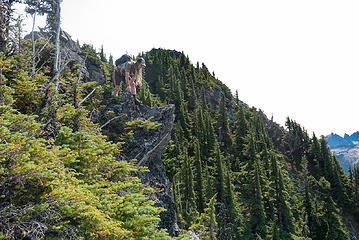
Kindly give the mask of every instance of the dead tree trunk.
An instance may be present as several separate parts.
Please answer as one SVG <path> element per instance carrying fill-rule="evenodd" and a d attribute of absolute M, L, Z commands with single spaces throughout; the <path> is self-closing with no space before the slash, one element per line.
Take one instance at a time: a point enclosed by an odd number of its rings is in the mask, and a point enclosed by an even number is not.
<path fill-rule="evenodd" d="M 54 72 L 56 77 L 54 82 L 55 84 L 55 89 L 57 90 L 59 85 L 58 78 L 59 67 L 60 53 L 60 41 L 61 23 L 61 18 L 60 13 L 61 15 L 60 2 L 62 0 L 57 0 L 57 29 L 56 33 L 55 46 L 56 50 L 54 64 Z"/>
<path fill-rule="evenodd" d="M 6 47 L 9 34 L 9 27 L 10 23 L 11 13 L 10 8 L 11 10 L 10 4 L 2 0 L 0 0 L 0 52 L 6 53 Z"/>
<path fill-rule="evenodd" d="M 36 71 L 35 67 L 36 69 L 35 62 L 36 55 L 35 40 L 34 31 L 36 19 L 36 14 L 34 11 L 33 15 L 33 19 L 32 32 L 31 39 L 32 37 L 32 48 L 33 52 L 32 63 L 32 76 L 36 75 L 35 74 L 35 69 Z"/>

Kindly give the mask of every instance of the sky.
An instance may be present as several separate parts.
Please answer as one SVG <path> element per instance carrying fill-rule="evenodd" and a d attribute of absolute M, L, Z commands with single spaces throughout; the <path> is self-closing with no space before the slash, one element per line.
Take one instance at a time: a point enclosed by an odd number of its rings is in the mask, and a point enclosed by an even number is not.
<path fill-rule="evenodd" d="M 184 52 L 190 59 L 193 64 L 202 63 L 234 92 L 238 90 L 240 100 L 263 111 L 269 118 L 273 115 L 274 120 L 283 126 L 288 116 L 307 130 L 310 135 L 313 131 L 317 135 L 327 135 L 333 132 L 342 135 L 359 131 L 358 91 L 359 87 L 359 1 L 354 0 L 227 0 L 125 0 L 62 0 L 62 29 L 68 32 L 74 40 L 91 44 L 99 50 L 102 45 L 108 57 L 111 53 L 115 59 L 125 53 L 133 55 L 156 48 L 173 49 Z M 43 26 L 41 19 L 37 23 Z"/>

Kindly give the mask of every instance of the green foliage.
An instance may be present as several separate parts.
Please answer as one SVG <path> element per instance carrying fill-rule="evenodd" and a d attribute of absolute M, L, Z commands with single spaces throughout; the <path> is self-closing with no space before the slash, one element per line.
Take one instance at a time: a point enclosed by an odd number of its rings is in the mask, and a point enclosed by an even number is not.
<path fill-rule="evenodd" d="M 151 117 L 145 120 L 136 119 L 132 121 L 126 122 L 126 125 L 129 127 L 126 129 L 135 128 L 142 128 L 148 131 L 157 129 L 161 124 L 157 122 L 155 122 L 149 121 L 154 117 Z"/>
<path fill-rule="evenodd" d="M 216 240 L 216 233 L 218 230 L 215 211 L 216 200 L 217 196 L 215 194 L 209 201 L 207 204 L 207 208 L 205 208 L 203 213 L 197 218 L 197 223 L 193 224 L 189 229 L 192 230 L 190 229 L 196 230 L 201 232 L 200 236 L 206 238 L 204 239 Z"/>
<path fill-rule="evenodd" d="M 150 195 L 159 190 L 144 186 L 136 176 L 140 169 L 130 163 L 117 160 L 115 156 L 121 151 L 121 142 L 115 143 L 108 141 L 97 124 L 93 123 L 89 116 L 98 103 L 95 99 L 80 105 L 89 88 L 94 88 L 95 83 L 78 81 L 78 66 L 73 66 L 61 75 L 60 91 L 51 90 L 50 78 L 45 70 L 32 75 L 32 68 L 27 66 L 25 60 L 30 52 L 24 47 L 24 55 L 6 57 L 0 54 L 0 140 L 0 181 L 1 211 L 8 216 L 18 216 L 5 225 L 2 218 L 0 222 L 1 236 L 6 239 L 20 239 L 25 237 L 35 239 L 171 239 L 164 230 L 158 230 L 159 213 L 164 210 L 154 206 L 154 202 L 150 200 Z M 148 119 L 127 122 L 128 129 L 141 128 L 149 132 L 157 128 L 159 124 Z M 48 230 L 39 232 L 26 222 L 30 220 L 37 221 Z M 101 61 L 97 62 L 97 56 L 90 48 L 85 46 L 91 58 L 105 68 L 108 64 Z M 46 94 L 53 94 L 45 99 L 45 107 L 41 107 Z M 50 92 L 46 92 L 46 86 L 50 86 Z M 19 225 L 23 226 L 19 233 Z M 40 112 L 42 116 L 34 114 Z"/>

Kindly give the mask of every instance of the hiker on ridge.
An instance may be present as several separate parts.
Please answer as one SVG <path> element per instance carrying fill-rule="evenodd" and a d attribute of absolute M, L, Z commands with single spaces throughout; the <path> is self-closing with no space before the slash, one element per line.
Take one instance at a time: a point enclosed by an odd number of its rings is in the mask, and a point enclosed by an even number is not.
<path fill-rule="evenodd" d="M 142 84 L 142 68 L 146 66 L 145 64 L 145 60 L 141 57 L 142 58 L 138 58 L 136 62 L 135 62 L 130 59 L 127 61 L 118 65 L 116 63 L 116 68 L 114 74 L 114 81 L 115 89 L 112 93 L 113 96 L 118 96 L 118 94 L 120 90 L 120 81 L 124 81 L 126 85 L 126 90 L 132 93 L 136 102 L 138 101 L 136 98 L 136 86 L 141 86 Z"/>

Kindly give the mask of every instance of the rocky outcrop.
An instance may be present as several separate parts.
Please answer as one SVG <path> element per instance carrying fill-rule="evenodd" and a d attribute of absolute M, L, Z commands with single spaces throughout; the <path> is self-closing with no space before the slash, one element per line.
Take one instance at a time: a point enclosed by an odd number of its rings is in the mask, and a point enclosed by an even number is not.
<path fill-rule="evenodd" d="M 167 177 L 164 166 L 161 159 L 161 155 L 170 139 L 174 121 L 174 105 L 148 107 L 142 104 L 136 104 L 132 95 L 126 91 L 121 95 L 119 100 L 108 104 L 102 113 L 100 119 L 100 124 L 107 125 L 103 128 L 110 134 L 121 134 L 125 126 L 123 124 L 124 122 L 131 121 L 138 119 L 144 121 L 150 119 L 150 121 L 160 124 L 155 130 L 149 130 L 145 128 L 138 128 L 133 132 L 133 136 L 126 141 L 123 147 L 122 158 L 128 160 L 137 159 L 136 164 L 139 166 L 143 166 L 147 167 L 149 171 L 145 172 L 141 172 L 139 176 L 143 184 L 163 190 L 154 195 L 153 199 L 159 207 L 167 209 L 160 214 L 160 228 L 166 228 L 171 236 L 177 236 L 180 232 L 177 225 L 176 206 L 174 200 L 170 182 Z M 112 122 L 111 119 L 117 119 Z"/>
<path fill-rule="evenodd" d="M 70 61 L 68 66 L 72 66 L 78 64 L 81 66 L 80 69 L 84 82 L 95 81 L 100 84 L 104 84 L 105 80 L 104 73 L 100 66 L 89 57 L 82 53 L 80 46 L 74 41 L 73 41 L 71 37 L 67 32 L 62 30 L 61 32 L 60 39 L 62 48 L 61 49 L 61 55 L 66 61 Z M 34 40 L 41 38 L 48 39 L 51 35 L 47 32 L 42 31 L 40 32 L 36 31 L 34 34 Z M 31 33 L 24 37 L 25 39 L 29 39 L 33 38 Z M 50 56 L 46 52 L 46 57 Z"/>

